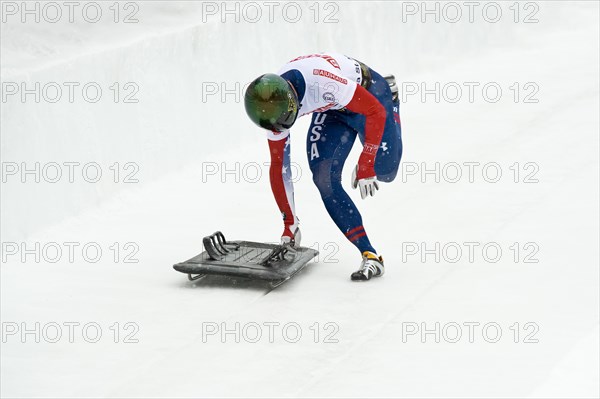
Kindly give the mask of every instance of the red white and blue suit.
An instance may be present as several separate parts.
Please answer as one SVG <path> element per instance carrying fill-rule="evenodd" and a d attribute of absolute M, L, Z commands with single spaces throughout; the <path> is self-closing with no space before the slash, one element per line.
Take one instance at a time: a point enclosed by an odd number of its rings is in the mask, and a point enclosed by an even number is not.
<path fill-rule="evenodd" d="M 394 100 L 388 84 L 380 74 L 370 69 L 368 85 L 361 81 L 365 75 L 359 62 L 342 54 L 328 53 L 299 57 L 286 64 L 278 73 L 292 84 L 297 93 L 300 104 L 298 116 L 312 113 L 312 121 L 307 135 L 306 150 L 312 175 L 328 213 L 341 231 L 361 252 L 368 251 L 377 253 L 369 241 L 360 213 L 342 186 L 341 180 L 343 167 L 357 136 L 364 147 L 358 162 L 357 180 L 376 176 L 378 181 L 387 182 L 393 181 L 398 171 L 402 154 L 402 142 L 398 99 Z M 290 165 L 290 130 L 280 132 L 267 132 L 271 157 L 270 180 L 273 193 L 284 220 L 284 236 L 292 237 L 298 224 L 298 218 L 295 211 L 293 188 Z"/>

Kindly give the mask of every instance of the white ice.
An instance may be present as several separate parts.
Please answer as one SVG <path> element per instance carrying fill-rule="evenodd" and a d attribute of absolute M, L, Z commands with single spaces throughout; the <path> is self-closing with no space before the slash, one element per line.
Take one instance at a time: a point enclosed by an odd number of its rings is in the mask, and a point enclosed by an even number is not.
<path fill-rule="evenodd" d="M 106 2 L 101 23 L 29 23 L 10 15 L 2 25 L 2 84 L 6 96 L 6 83 L 98 82 L 105 91 L 99 103 L 34 101 L 10 95 L 2 99 L 1 152 L 3 166 L 1 300 L 1 397 L 599 397 L 599 384 L 599 10 L 597 2 L 536 2 L 538 23 L 521 22 L 530 11 L 520 2 L 520 23 L 514 22 L 510 3 L 503 3 L 500 23 L 485 22 L 478 7 L 473 24 L 464 16 L 456 23 L 406 15 L 406 3 L 360 2 L 319 3 L 318 23 L 306 3 L 299 23 L 287 23 L 277 11 L 271 24 L 265 15 L 257 23 L 209 14 L 200 2 L 138 2 L 137 24 L 114 23 Z M 312 182 L 305 154 L 307 117 L 292 129 L 292 156 L 297 168 L 296 199 L 305 245 L 321 250 L 321 255 L 299 275 L 269 294 L 262 285 L 213 279 L 192 283 L 171 266 L 198 254 L 203 236 L 221 229 L 229 238 L 276 242 L 282 226 L 268 183 L 268 151 L 263 133 L 248 121 L 240 98 L 243 84 L 297 56 L 327 50 L 342 52 L 358 58 L 382 73 L 394 73 L 405 90 L 414 83 L 457 82 L 464 90 L 459 102 L 409 96 L 401 103 L 405 172 L 366 201 L 352 191 L 372 242 L 385 259 L 387 274 L 363 285 L 348 279 L 361 257 L 330 220 Z M 34 182 L 31 175 L 7 174 L 7 167 L 70 162 L 98 162 L 104 174 L 98 183 L 87 183 L 77 173 L 72 184 L 64 176 L 58 183 Z M 478 242 L 473 263 L 465 252 L 458 262 L 407 253 L 413 243 L 423 243 L 430 249 L 436 244 Z M 430 175 L 410 175 L 411 167 L 432 167 L 445 164 L 479 162 L 472 184 L 464 174 L 457 184 Z M 56 263 L 13 252 L 14 245 L 34 246 L 78 242 L 72 263 L 65 252 Z M 137 83 L 136 104 L 113 103 L 110 84 Z M 127 161 L 138 165 L 137 183 L 114 183 L 110 166 L 119 161 L 123 181 Z M 480 88 L 486 82 L 497 82 L 504 90 L 498 103 L 483 100 Z M 80 250 L 85 243 L 96 243 L 104 250 L 97 264 L 84 260 Z M 495 161 L 504 173 L 496 184 L 483 180 L 481 167 Z M 485 261 L 480 250 L 485 243 L 496 243 L 503 251 L 498 262 Z M 86 323 L 97 323 L 103 334 L 96 344 L 81 332 Z M 205 93 L 208 86 L 234 88 L 237 81 L 241 88 L 223 98 Z M 540 87 L 532 104 L 523 101 L 528 81 Z M 206 334 L 214 326 L 244 332 L 237 343 L 234 334 Z M 527 162 L 537 165 L 536 183 L 524 183 Z M 524 263 L 528 242 L 537 247 L 536 263 Z M 473 102 L 468 101 L 465 82 L 480 82 Z M 494 330 L 481 331 L 485 324 L 501 327 L 502 336 L 493 344 Z M 281 331 L 285 324 L 300 327 L 303 336 L 294 344 L 295 330 Z M 510 86 L 519 83 L 521 98 L 515 103 Z M 78 323 L 71 343 L 65 323 Z M 56 325 L 61 326 L 62 338 L 51 344 Z M 440 340 L 421 328 L 433 329 L 439 323 Z M 520 164 L 519 182 L 514 183 L 513 163 Z M 360 149 L 356 146 L 347 163 L 356 163 Z M 270 343 L 268 323 L 279 323 Z M 263 335 L 255 344 L 251 342 L 258 324 Z M 122 259 L 137 247 L 133 264 Z M 344 183 L 349 190 L 350 167 L 345 168 Z M 469 322 L 475 323 L 472 342 L 468 339 Z M 322 23 L 331 11 L 338 22 Z M 116 241 L 120 249 L 117 261 L 111 248 Z M 519 242 L 519 261 L 510 247 Z M 453 344 L 457 324 L 463 335 Z M 130 331 L 137 343 L 124 342 Z"/>

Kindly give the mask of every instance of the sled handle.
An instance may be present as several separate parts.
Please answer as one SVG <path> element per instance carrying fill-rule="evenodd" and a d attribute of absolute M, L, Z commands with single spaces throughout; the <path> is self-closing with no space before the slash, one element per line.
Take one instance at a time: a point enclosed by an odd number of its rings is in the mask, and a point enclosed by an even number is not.
<path fill-rule="evenodd" d="M 216 238 L 222 249 L 227 253 L 228 253 L 232 250 L 237 250 L 241 247 L 239 243 L 235 243 L 227 242 L 225 238 L 223 233 L 220 231 L 218 231 L 213 234 Z M 227 249 L 226 245 L 227 246 L 233 247 L 229 249 Z"/>
<path fill-rule="evenodd" d="M 217 238 L 216 239 L 220 247 L 225 253 L 229 253 L 230 252 L 225 246 L 227 243 L 225 238 L 222 232 L 218 231 L 213 234 L 213 236 Z"/>
<path fill-rule="evenodd" d="M 218 231 L 210 235 L 203 238 L 203 244 L 209 256 L 213 260 L 220 260 L 231 251 L 225 247 L 227 245 L 231 245 L 233 246 L 232 250 L 236 250 L 239 249 L 239 244 L 233 243 L 227 243 L 223 233 Z"/>

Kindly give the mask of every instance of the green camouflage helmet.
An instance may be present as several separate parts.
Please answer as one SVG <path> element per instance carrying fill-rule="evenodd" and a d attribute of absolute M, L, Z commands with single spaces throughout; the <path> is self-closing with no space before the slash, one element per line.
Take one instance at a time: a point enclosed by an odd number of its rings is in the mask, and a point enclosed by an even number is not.
<path fill-rule="evenodd" d="M 295 122 L 298 112 L 298 99 L 295 91 L 291 84 L 279 75 L 269 73 L 261 76 L 254 80 L 248 87 L 245 94 L 245 108 L 248 115 L 255 124 L 263 128 L 280 132 L 291 127 Z"/>

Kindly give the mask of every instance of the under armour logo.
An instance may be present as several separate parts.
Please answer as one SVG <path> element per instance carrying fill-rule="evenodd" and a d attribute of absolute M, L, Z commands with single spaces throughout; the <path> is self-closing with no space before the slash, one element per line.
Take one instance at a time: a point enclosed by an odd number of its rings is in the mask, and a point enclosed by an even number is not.
<path fill-rule="evenodd" d="M 387 145 L 387 143 L 386 142 L 382 142 L 380 147 L 381 147 L 383 151 L 387 151 L 388 150 Z"/>

